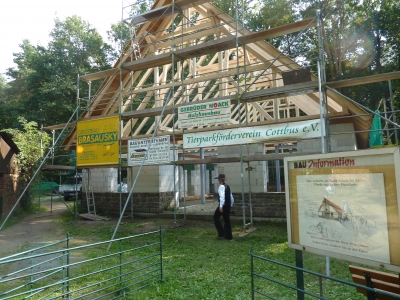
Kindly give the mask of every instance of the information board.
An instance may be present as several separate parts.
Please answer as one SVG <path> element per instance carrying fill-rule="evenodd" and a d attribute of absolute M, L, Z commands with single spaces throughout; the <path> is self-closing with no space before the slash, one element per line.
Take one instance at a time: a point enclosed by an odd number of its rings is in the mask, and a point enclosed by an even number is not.
<path fill-rule="evenodd" d="M 119 139 L 120 135 L 119 116 L 88 120 L 86 121 L 79 121 L 77 124 L 77 140 L 76 163 L 77 166 L 89 166 L 112 165 L 119 163 Z"/>
<path fill-rule="evenodd" d="M 230 100 L 220 100 L 222 101 L 208 102 L 210 103 L 197 104 L 186 106 L 180 107 L 178 110 L 178 124 L 179 128 L 190 128 L 194 127 L 216 125 L 229 123 L 231 119 L 231 105 Z"/>
<path fill-rule="evenodd" d="M 133 139 L 128 141 L 128 166 L 134 166 L 141 165 L 142 162 L 145 156 L 146 159 L 144 163 L 146 165 L 159 164 L 170 163 L 170 138 L 169 134 L 164 136 L 154 137 L 153 140 L 151 138 L 141 139 Z M 149 151 L 147 155 L 148 146 L 152 140 L 152 143 Z"/>
<path fill-rule="evenodd" d="M 396 271 L 400 271 L 400 243 L 399 186 L 397 177 L 399 161 L 399 150 L 396 146 L 392 148 L 367 150 L 285 158 L 286 194 L 289 246 L 293 248 L 374 266 Z"/>

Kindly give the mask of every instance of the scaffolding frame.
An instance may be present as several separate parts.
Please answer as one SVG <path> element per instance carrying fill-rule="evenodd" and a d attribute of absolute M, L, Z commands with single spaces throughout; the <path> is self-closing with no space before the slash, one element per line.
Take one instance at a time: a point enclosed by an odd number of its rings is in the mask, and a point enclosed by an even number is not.
<path fill-rule="evenodd" d="M 46 130 L 62 130 L 41 162 L 39 167 L 12 209 L 11 214 L 34 179 L 54 152 L 56 146 L 68 130 L 67 137 L 59 148 L 70 149 L 75 146 L 73 139 L 78 121 L 82 119 L 92 119 L 116 115 L 120 117 L 121 131 L 118 171 L 121 179 L 123 146 L 128 139 L 149 137 L 153 138 L 160 133 L 172 134 L 174 159 L 172 163 L 174 170 L 174 224 L 177 225 L 177 198 L 180 193 L 176 187 L 178 166 L 189 164 L 240 162 L 242 190 L 243 229 L 253 225 L 251 194 L 250 161 L 278 160 L 296 153 L 282 153 L 259 155 L 250 155 L 248 145 L 246 156 L 241 143 L 239 157 L 223 158 L 209 158 L 204 156 L 197 160 L 185 160 L 185 148 L 176 145 L 183 133 L 240 127 L 244 124 L 250 126 L 319 118 L 329 130 L 329 119 L 354 117 L 368 123 L 368 118 L 376 113 L 365 108 L 355 109 L 361 105 L 338 92 L 332 88 L 389 80 L 391 102 L 393 102 L 391 81 L 400 78 L 400 72 L 370 76 L 366 78 L 331 82 L 326 82 L 323 47 L 321 42 L 318 48 L 318 57 L 308 59 L 317 59 L 318 75 L 311 82 L 289 86 L 279 86 L 280 74 L 286 70 L 294 70 L 301 67 L 294 59 L 270 46 L 259 46 L 256 42 L 286 34 L 305 31 L 315 26 L 320 30 L 320 16 L 256 33 L 246 30 L 244 22 L 245 0 L 235 0 L 235 18 L 231 18 L 205 0 L 191 2 L 187 0 L 173 1 L 164 5 L 168 0 L 158 0 L 150 11 L 124 18 L 124 11 L 132 5 L 122 6 L 121 27 L 121 54 L 115 68 L 91 74 L 77 75 L 77 107 L 66 124 L 47 126 Z M 176 110 L 195 101 L 209 102 L 222 99 L 231 100 L 233 124 L 211 128 L 177 129 Z M 113 239 L 129 202 L 133 205 L 132 193 L 146 158 L 146 153 L 126 200 L 122 204 L 122 189 L 120 189 L 120 218 L 113 234 Z M 244 183 L 244 164 L 247 164 L 250 222 L 246 224 L 246 215 Z M 123 46 L 122 23 L 130 25 L 132 39 L 128 48 Z M 354 105 L 351 115 L 338 99 L 331 98 L 334 92 Z M 321 152 L 329 151 L 329 132 L 321 135 Z M 182 171 L 183 183 L 184 221 L 186 218 L 186 174 Z M 82 80 L 88 83 L 88 97 L 80 97 L 80 84 Z M 386 114 L 380 118 L 394 126 L 396 142 L 398 124 L 393 116 L 393 122 Z M 97 92 L 91 95 L 92 81 L 105 79 Z M 119 88 L 112 90 L 113 80 L 119 81 Z M 355 132 L 362 134 L 371 131 L 358 128 Z M 146 84 L 152 73 L 156 82 Z M 257 50 L 269 54 L 262 58 Z M 309 108 L 302 97 L 314 105 Z M 181 153 L 182 160 L 176 159 L 175 154 Z M 179 191 L 182 186 L 178 170 Z M 77 196 L 75 202 L 75 213 L 77 217 Z M 144 130 L 148 122 L 153 123 L 148 129 Z M 82 108 L 81 101 L 86 101 L 87 105 Z M 9 216 L 7 216 L 0 229 L 4 226 Z M 218 38 L 207 40 L 211 35 Z M 189 12 L 192 7 L 196 14 Z M 194 14 L 201 18 L 193 19 Z M 323 36 L 318 34 L 320 42 Z M 75 165 L 75 175 L 78 169 Z M 236 56 L 236 61 L 231 56 Z M 133 218 L 133 206 L 131 212 Z"/>

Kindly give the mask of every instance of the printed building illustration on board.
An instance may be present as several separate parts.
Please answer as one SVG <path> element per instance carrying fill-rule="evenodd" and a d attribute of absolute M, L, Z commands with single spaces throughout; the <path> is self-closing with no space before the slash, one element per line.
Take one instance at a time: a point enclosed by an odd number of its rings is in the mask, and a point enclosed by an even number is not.
<path fill-rule="evenodd" d="M 343 219 L 347 216 L 341 208 L 336 204 L 332 202 L 325 197 L 324 198 L 318 210 L 319 216 L 328 219 L 342 220 Z"/>

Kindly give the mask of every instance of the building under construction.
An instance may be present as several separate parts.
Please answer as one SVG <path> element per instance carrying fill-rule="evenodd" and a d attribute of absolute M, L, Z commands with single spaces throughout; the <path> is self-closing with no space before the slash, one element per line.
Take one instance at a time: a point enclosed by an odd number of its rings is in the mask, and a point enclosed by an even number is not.
<path fill-rule="evenodd" d="M 252 216 L 285 217 L 282 158 L 303 153 L 316 153 L 365 149 L 369 147 L 369 132 L 373 113 L 334 89 L 344 87 L 400 78 L 400 72 L 334 82 L 325 82 L 324 55 L 320 16 L 253 33 L 244 26 L 244 3 L 240 2 L 228 14 L 206 0 L 188 1 L 156 0 L 149 10 L 144 11 L 145 3 L 139 0 L 123 5 L 123 23 L 129 27 L 131 40 L 121 48 L 121 55 L 112 69 L 78 76 L 78 95 L 76 108 L 68 123 L 45 127 L 44 130 L 57 130 L 57 137 L 52 148 L 79 151 L 78 131 L 77 126 L 80 122 L 116 117 L 119 125 L 118 150 L 116 163 L 61 166 L 51 165 L 51 151 L 45 156 L 41 166 L 41 171 L 70 170 L 83 169 L 83 193 L 88 201 L 87 208 L 89 213 L 95 213 L 94 204 L 97 210 L 118 215 L 138 213 L 160 213 L 173 208 L 176 223 L 178 208 L 184 206 L 188 196 L 198 196 L 204 203 L 206 194 L 215 194 L 215 175 L 225 173 L 238 204 L 236 209 L 243 217 L 244 227 Z M 129 165 L 129 141 L 154 138 L 168 135 L 170 144 L 170 159 L 167 163 L 147 165 L 145 154 L 138 165 Z M 230 120 L 219 123 L 191 126 L 184 126 L 178 114 L 190 106 L 219 103 L 228 100 L 230 111 Z M 241 132 L 245 127 L 272 133 L 259 140 L 250 138 L 245 142 L 208 144 L 203 147 L 188 146 L 184 138 L 200 136 L 209 132 Z M 287 49 L 278 50 L 269 43 L 269 39 L 287 35 L 289 47 L 311 29 L 318 35 L 318 52 L 288 53 Z M 289 136 L 282 134 L 285 127 L 312 121 L 319 123 L 318 133 L 308 136 L 304 130 Z M 102 81 L 99 89 L 91 91 L 93 81 Z M 89 86 L 87 96 L 79 92 L 81 85 Z M 149 152 L 152 146 L 150 141 L 143 150 Z"/>

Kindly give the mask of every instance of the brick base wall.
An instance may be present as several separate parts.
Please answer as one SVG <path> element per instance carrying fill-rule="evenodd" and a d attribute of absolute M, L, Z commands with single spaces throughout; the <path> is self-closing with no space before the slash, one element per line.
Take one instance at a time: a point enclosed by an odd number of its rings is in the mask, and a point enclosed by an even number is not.
<path fill-rule="evenodd" d="M 10 174 L 0 174 L 0 197 L 2 197 L 2 207 L 0 207 L 0 219 L 4 219 L 8 214 L 11 210 L 19 196 L 18 181 L 18 175 Z"/>
<path fill-rule="evenodd" d="M 274 192 L 270 193 L 252 193 L 251 195 L 253 211 L 253 216 L 256 217 L 282 218 L 286 218 L 286 206 L 285 193 Z M 242 215 L 242 193 L 233 193 L 234 198 L 235 202 L 234 206 L 235 214 L 239 216 Z M 248 193 L 245 193 L 246 215 L 249 216 L 249 211 L 248 207 L 249 201 L 249 197 Z"/>
<path fill-rule="evenodd" d="M 173 192 L 160 192 L 158 193 L 135 193 L 132 195 L 133 201 L 133 213 L 161 213 L 173 207 Z M 120 211 L 120 193 L 94 193 L 95 203 L 96 207 L 96 211 L 98 214 L 109 215 L 119 215 Z M 82 196 L 83 200 L 83 211 L 86 212 L 87 211 L 86 196 L 84 192 Z M 122 207 L 123 207 L 127 199 L 128 194 L 124 193 L 126 194 L 122 194 Z M 131 204 L 129 203 L 126 209 L 125 214 L 131 214 Z"/>
<path fill-rule="evenodd" d="M 253 215 L 255 217 L 282 218 L 286 218 L 285 193 L 252 193 Z M 173 208 L 173 192 L 162 192 L 158 193 L 137 193 L 133 194 L 133 213 L 160 213 Z M 97 213 L 101 215 L 119 215 L 120 204 L 119 193 L 94 193 L 96 208 Z M 242 216 L 242 197 L 241 193 L 234 193 L 235 202 L 234 209 L 237 216 Z M 248 194 L 245 194 L 245 203 L 247 204 L 246 215 L 249 216 L 249 211 L 248 207 L 249 199 Z M 83 199 L 84 206 L 82 207 L 85 213 L 87 209 L 86 204 L 85 193 Z M 127 194 L 122 194 L 122 205 L 124 205 L 127 198 Z M 129 215 L 131 212 L 131 204 L 128 205 L 125 213 Z"/>

